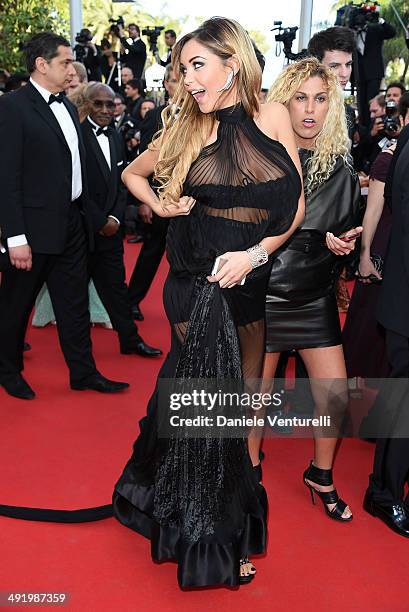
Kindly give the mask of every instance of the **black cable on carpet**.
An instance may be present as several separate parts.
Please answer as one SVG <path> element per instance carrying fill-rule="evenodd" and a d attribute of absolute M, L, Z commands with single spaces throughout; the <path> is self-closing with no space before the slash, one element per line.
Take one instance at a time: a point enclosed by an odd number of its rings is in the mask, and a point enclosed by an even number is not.
<path fill-rule="evenodd" d="M 87 508 L 74 510 L 59 510 L 2 505 L 0 505 L 0 515 L 24 520 L 39 521 L 62 523 L 78 523 L 102 520 L 113 516 L 113 508 L 111 504 L 91 508 Z"/>

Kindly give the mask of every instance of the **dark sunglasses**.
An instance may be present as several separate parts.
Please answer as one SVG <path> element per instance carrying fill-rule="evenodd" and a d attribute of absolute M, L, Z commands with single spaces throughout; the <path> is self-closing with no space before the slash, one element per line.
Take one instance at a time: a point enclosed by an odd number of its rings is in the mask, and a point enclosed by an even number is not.
<path fill-rule="evenodd" d="M 109 109 L 113 109 L 115 108 L 115 104 L 113 101 L 93 100 L 91 102 L 95 108 L 102 109 L 104 106 Z"/>

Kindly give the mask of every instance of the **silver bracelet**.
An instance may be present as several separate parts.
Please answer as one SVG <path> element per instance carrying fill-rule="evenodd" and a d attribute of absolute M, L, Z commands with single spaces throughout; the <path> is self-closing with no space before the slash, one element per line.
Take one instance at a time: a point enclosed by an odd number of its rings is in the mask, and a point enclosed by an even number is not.
<path fill-rule="evenodd" d="M 264 247 L 260 244 L 257 244 L 246 250 L 250 258 L 250 262 L 253 269 L 265 264 L 268 260 L 268 253 Z"/>

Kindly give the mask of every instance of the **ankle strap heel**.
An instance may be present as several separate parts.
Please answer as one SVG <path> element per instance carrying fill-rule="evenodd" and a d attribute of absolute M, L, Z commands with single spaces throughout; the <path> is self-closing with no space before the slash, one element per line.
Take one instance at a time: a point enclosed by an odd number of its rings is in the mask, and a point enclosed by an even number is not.
<path fill-rule="evenodd" d="M 352 520 L 352 515 L 349 517 L 344 517 L 342 516 L 348 505 L 339 497 L 335 488 L 331 491 L 326 492 L 320 491 L 312 485 L 314 484 L 321 486 L 332 486 L 333 482 L 332 469 L 322 469 L 315 466 L 311 460 L 309 466 L 303 475 L 303 483 L 309 488 L 313 505 L 315 502 L 314 493 L 322 500 L 326 513 L 332 519 L 344 522 L 348 522 Z M 327 506 L 331 504 L 336 504 L 331 511 Z"/>

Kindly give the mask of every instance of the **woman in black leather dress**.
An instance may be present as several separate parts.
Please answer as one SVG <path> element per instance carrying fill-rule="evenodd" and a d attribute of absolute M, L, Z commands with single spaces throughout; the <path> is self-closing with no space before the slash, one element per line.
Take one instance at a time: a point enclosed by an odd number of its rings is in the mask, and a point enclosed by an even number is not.
<path fill-rule="evenodd" d="M 245 437 L 228 439 L 210 437 L 195 439 L 176 434 L 163 438 L 158 437 L 157 424 L 168 415 L 169 406 L 158 405 L 160 380 L 182 381 L 200 378 L 243 380 L 261 376 L 264 347 L 265 288 L 268 275 L 267 255 L 281 246 L 301 222 L 304 212 L 298 156 L 287 109 L 276 102 L 259 107 L 257 95 L 261 85 L 261 73 L 250 38 L 237 22 L 215 17 L 176 43 L 171 61 L 180 78 L 173 105 L 164 111 L 165 128 L 160 138 L 124 171 L 124 180 L 131 192 L 160 216 L 171 217 L 167 238 L 167 253 L 170 269 L 164 288 L 164 303 L 172 334 L 171 349 L 160 371 L 158 383 L 148 407 L 133 454 L 115 488 L 113 500 L 115 517 L 126 526 L 151 539 L 152 557 L 157 561 L 172 559 L 178 561 L 178 578 L 180 587 L 223 585 L 233 586 L 253 579 L 255 570 L 246 556 L 264 552 L 266 539 L 266 495 L 253 470 Z M 159 199 L 152 190 L 147 179 L 154 170 L 160 184 Z M 221 255 L 225 265 L 212 277 L 213 263 Z M 176 118 L 172 117 L 173 107 L 181 107 Z"/>
<path fill-rule="evenodd" d="M 360 201 L 359 182 L 349 163 L 348 156 L 349 144 L 342 96 L 333 74 L 311 57 L 288 66 L 273 85 L 268 99 L 285 103 L 289 111 L 303 170 L 306 195 L 306 212 L 304 221 L 281 249 L 274 253 L 266 300 L 266 351 L 263 379 L 273 379 L 281 351 L 298 349 L 307 369 L 316 406 L 316 414 L 331 414 L 332 420 L 340 423 L 347 401 L 346 373 L 341 340 L 341 333 L 335 291 L 340 256 L 347 254 L 354 248 L 354 241 L 348 242 L 338 239 L 339 235 L 349 230 L 348 235 L 359 232 L 363 228 L 354 228 Z M 337 520 L 352 520 L 351 511 L 337 495 L 332 482 L 332 467 L 337 437 L 324 437 L 326 433 L 314 431 L 315 439 L 314 459 L 304 474 L 304 480 L 313 495 L 316 490 L 322 499 L 328 514 Z M 252 457 L 257 458 L 258 446 L 255 435 L 250 446 Z"/>

